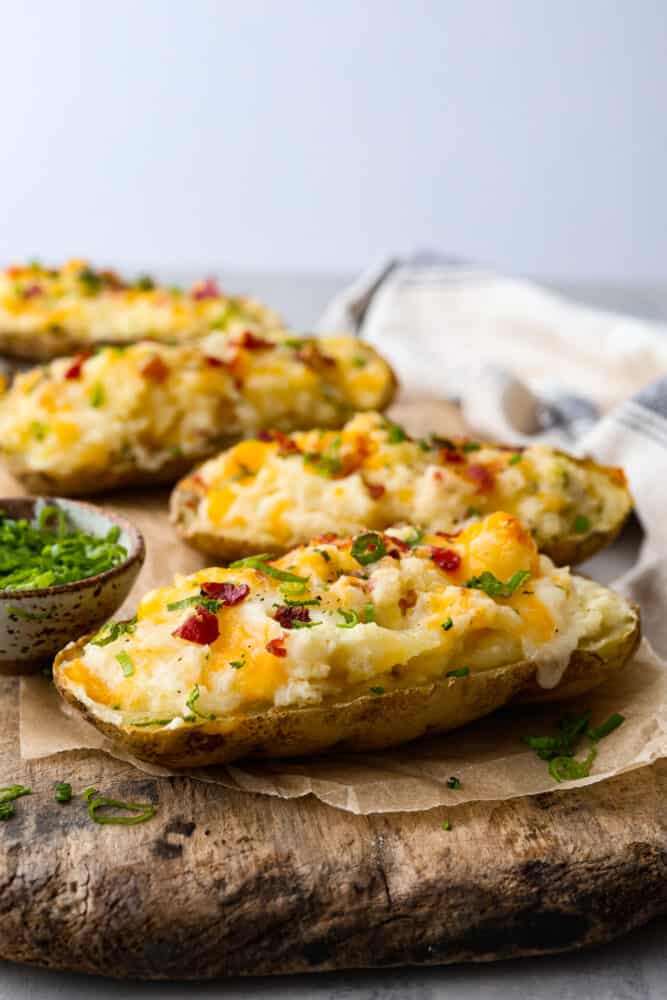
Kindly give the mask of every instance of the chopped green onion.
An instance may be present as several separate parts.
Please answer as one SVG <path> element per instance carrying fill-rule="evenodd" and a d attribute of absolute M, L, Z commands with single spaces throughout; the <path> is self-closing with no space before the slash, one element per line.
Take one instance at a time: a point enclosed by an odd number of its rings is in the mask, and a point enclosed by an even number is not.
<path fill-rule="evenodd" d="M 562 756 L 551 758 L 549 765 L 549 771 L 552 777 L 558 782 L 569 780 L 578 780 L 589 776 L 592 765 L 597 755 L 597 747 L 593 744 L 587 756 L 583 761 L 579 761 L 570 756 Z"/>
<path fill-rule="evenodd" d="M 515 592 L 530 576 L 530 571 L 526 570 L 519 570 L 513 574 L 509 581 L 505 583 L 497 579 L 493 573 L 486 571 L 480 575 L 472 578 L 465 583 L 465 587 L 469 589 L 475 589 L 483 591 L 488 596 L 496 598 L 510 598 Z"/>
<path fill-rule="evenodd" d="M 346 629 L 354 627 L 360 623 L 359 617 L 356 611 L 352 609 L 349 611 L 341 608 L 336 612 L 343 617 L 344 621 L 337 623 L 337 627 Z"/>
<path fill-rule="evenodd" d="M 237 670 L 242 668 L 245 664 L 245 659 L 240 660 L 230 661 L 230 665 L 233 669 Z"/>
<path fill-rule="evenodd" d="M 456 776 L 450 776 L 446 783 L 448 788 L 453 790 L 457 790 L 461 788 L 461 780 Z"/>
<path fill-rule="evenodd" d="M 445 819 L 442 824 L 442 829 L 448 832 L 451 831 L 452 827 L 451 823 L 449 819 Z"/>
<path fill-rule="evenodd" d="M 601 724 L 587 731 L 587 735 L 592 741 L 597 742 L 608 735 L 621 725 L 625 721 L 625 717 L 619 713 L 614 713 Z"/>
<path fill-rule="evenodd" d="M 125 802 L 100 796 L 95 791 L 95 796 L 87 799 L 90 818 L 98 824 L 134 825 L 151 819 L 156 814 L 156 808 L 150 803 L 143 803 Z M 131 816 L 99 814 L 100 809 L 109 808 L 129 812 Z"/>
<path fill-rule="evenodd" d="M 385 693 L 385 691 L 384 687 L 380 686 L 374 686 L 369 688 L 370 692 L 376 695 L 381 695 Z"/>
<path fill-rule="evenodd" d="M 381 536 L 374 532 L 367 532 L 359 535 L 355 538 L 351 548 L 351 556 L 361 565 L 366 565 L 371 564 L 379 560 L 385 556 L 387 551 L 386 546 Z"/>
<path fill-rule="evenodd" d="M 70 802 L 72 798 L 72 787 L 70 783 L 66 782 L 57 782 L 55 788 L 55 797 L 56 801 L 62 804 Z"/>
<path fill-rule="evenodd" d="M 116 655 L 116 659 L 121 666 L 123 675 L 127 677 L 133 675 L 135 671 L 135 666 L 130 656 L 124 651 L 122 651 Z"/>
<path fill-rule="evenodd" d="M 105 391 L 103 385 L 97 381 L 91 390 L 89 400 L 91 406 L 95 408 L 101 407 L 105 401 Z"/>
<path fill-rule="evenodd" d="M 510 457 L 508 464 L 511 466 L 518 464 L 522 459 L 522 452 L 516 452 Z"/>
<path fill-rule="evenodd" d="M 364 624 L 376 622 L 376 617 L 375 606 L 371 603 L 366 603 L 363 608 L 362 613 L 362 620 Z"/>
<path fill-rule="evenodd" d="M 279 569 L 268 564 L 268 560 L 273 559 L 272 555 L 264 553 L 238 560 L 230 564 L 229 568 L 251 568 L 265 575 L 278 580 L 286 582 L 304 584 L 308 582 L 308 577 L 301 577 L 295 574 Z"/>
<path fill-rule="evenodd" d="M 467 666 L 465 666 L 451 671 L 447 672 L 445 676 L 455 678 L 463 678 L 469 676 L 470 672 L 470 668 Z"/>
<path fill-rule="evenodd" d="M 471 441 L 465 442 L 462 446 L 462 450 L 465 452 L 471 452 L 480 450 L 482 446 L 479 442 Z"/>
<path fill-rule="evenodd" d="M 133 632 L 136 627 L 137 620 L 136 616 L 125 622 L 112 622 L 106 623 L 98 633 L 90 641 L 91 645 L 104 646 L 109 644 L 124 634 L 129 634 Z"/>
<path fill-rule="evenodd" d="M 453 620 L 450 615 L 441 625 L 442 631 L 449 631 L 453 626 Z"/>
<path fill-rule="evenodd" d="M 578 534 L 584 534 L 588 532 L 591 526 L 589 518 L 583 515 L 579 515 L 574 519 L 573 528 L 574 532 Z"/>
<path fill-rule="evenodd" d="M 407 440 L 408 436 L 404 429 L 399 424 L 390 424 L 387 429 L 387 441 L 392 444 L 401 443 Z"/>
<path fill-rule="evenodd" d="M 186 702 L 186 707 L 194 714 L 202 718 L 210 720 L 215 720 L 215 714 L 207 713 L 202 711 L 197 707 L 197 703 L 200 697 L 200 692 L 199 685 L 195 684 Z"/>

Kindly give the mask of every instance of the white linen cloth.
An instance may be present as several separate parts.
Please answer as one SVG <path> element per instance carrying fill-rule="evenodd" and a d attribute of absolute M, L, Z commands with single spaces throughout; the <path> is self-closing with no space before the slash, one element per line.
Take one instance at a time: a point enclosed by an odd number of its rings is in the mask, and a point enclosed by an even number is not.
<path fill-rule="evenodd" d="M 545 440 L 579 455 L 588 454 L 602 462 L 625 468 L 645 537 L 636 565 L 616 583 L 617 588 L 641 605 L 645 632 L 663 657 L 667 654 L 667 326 L 575 304 L 530 282 L 464 267 L 426 255 L 406 261 L 390 261 L 368 271 L 329 305 L 318 325 L 319 332 L 351 330 L 380 350 L 395 367 L 405 390 L 458 400 L 467 421 L 479 433 L 507 443 Z"/>

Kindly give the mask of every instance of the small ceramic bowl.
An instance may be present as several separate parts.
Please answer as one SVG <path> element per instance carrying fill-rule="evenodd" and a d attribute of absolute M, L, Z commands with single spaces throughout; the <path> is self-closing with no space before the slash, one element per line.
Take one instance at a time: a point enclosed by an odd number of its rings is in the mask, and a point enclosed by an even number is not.
<path fill-rule="evenodd" d="M 55 654 L 72 640 L 101 626 L 123 603 L 136 579 L 145 557 L 145 545 L 142 535 L 126 520 L 90 504 L 61 498 L 0 498 L 0 508 L 13 519 L 35 520 L 44 504 L 56 505 L 63 510 L 70 526 L 90 534 L 104 536 L 116 524 L 120 529 L 119 543 L 126 548 L 128 555 L 123 563 L 100 574 L 77 581 L 46 588 L 19 590 L 0 590 L 0 674 L 23 674 L 34 673 L 51 662 Z"/>

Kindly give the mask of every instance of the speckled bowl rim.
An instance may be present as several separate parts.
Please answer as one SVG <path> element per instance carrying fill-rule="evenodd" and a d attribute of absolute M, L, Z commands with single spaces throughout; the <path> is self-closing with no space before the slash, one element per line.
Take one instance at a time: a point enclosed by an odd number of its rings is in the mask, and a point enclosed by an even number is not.
<path fill-rule="evenodd" d="M 19 496 L 0 498 L 0 509 L 8 509 L 2 505 L 8 504 L 29 503 L 34 505 L 40 501 L 46 504 L 54 505 L 60 502 L 94 512 L 121 528 L 131 540 L 130 552 L 125 560 L 117 566 L 98 574 L 75 581 L 44 588 L 22 589 L 0 589 L 0 601 L 28 599 L 38 599 L 75 591 L 102 584 L 125 572 L 136 563 L 141 566 L 145 560 L 146 548 L 143 536 L 133 524 L 125 518 L 94 504 L 64 497 Z"/>

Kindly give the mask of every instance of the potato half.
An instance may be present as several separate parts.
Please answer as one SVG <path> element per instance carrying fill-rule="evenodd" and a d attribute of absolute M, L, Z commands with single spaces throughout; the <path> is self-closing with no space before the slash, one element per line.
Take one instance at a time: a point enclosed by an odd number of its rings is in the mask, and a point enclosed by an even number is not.
<path fill-rule="evenodd" d="M 515 700 L 559 699 L 586 692 L 620 670 L 632 656 L 640 637 L 639 613 L 617 594 L 554 565 L 538 553 L 531 537 L 512 516 L 497 512 L 443 544 L 440 536 L 423 537 L 416 546 L 397 534 L 366 532 L 348 540 L 317 540 L 276 561 L 252 557 L 233 567 L 206 569 L 146 595 L 139 605 L 136 622 L 110 624 L 99 634 L 68 645 L 55 660 L 54 677 L 59 693 L 101 731 L 139 757 L 177 769 L 228 762 L 249 754 L 278 757 L 339 751 L 376 750 L 456 728 Z"/>
<path fill-rule="evenodd" d="M 46 267 L 37 262 L 9 267 L 0 272 L 0 352 L 25 361 L 42 361 L 93 348 L 101 344 L 126 344 L 144 339 L 175 343 L 196 340 L 215 330 L 237 333 L 249 328 L 256 333 L 281 326 L 279 315 L 260 303 L 246 297 L 225 295 L 211 279 L 197 282 L 190 291 L 158 285 L 147 275 L 135 280 L 124 279 L 114 271 L 94 268 L 85 260 L 73 259 L 58 267 Z"/>
<path fill-rule="evenodd" d="M 434 435 L 417 441 L 376 412 L 355 415 L 340 431 L 314 430 L 288 435 L 264 435 L 262 440 L 243 442 L 212 459 L 176 485 L 171 502 L 172 519 L 187 542 L 216 558 L 226 561 L 254 551 L 283 552 L 315 535 L 331 532 L 348 535 L 366 528 L 383 531 L 394 524 L 410 522 L 430 532 L 453 532 L 493 510 L 514 512 L 531 530 L 539 547 L 559 565 L 577 564 L 614 540 L 631 510 L 631 499 L 622 470 L 571 456 L 542 444 L 516 450 L 470 440 L 446 440 Z"/>
<path fill-rule="evenodd" d="M 286 431 L 321 423 L 338 428 L 357 409 L 384 407 L 391 401 L 396 382 L 390 367 L 371 347 L 360 347 L 353 337 L 295 338 L 282 330 L 260 337 L 245 330 L 241 335 L 213 334 L 194 345 L 172 346 L 145 341 L 124 348 L 106 347 L 91 355 L 59 359 L 18 376 L 0 401 L 0 452 L 14 474 L 34 492 L 65 495 L 90 494 L 127 485 L 172 482 L 196 463 L 237 440 L 274 424 Z M 351 361 L 363 354 L 366 363 L 363 373 Z"/>

